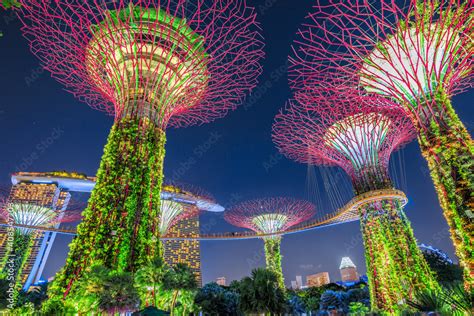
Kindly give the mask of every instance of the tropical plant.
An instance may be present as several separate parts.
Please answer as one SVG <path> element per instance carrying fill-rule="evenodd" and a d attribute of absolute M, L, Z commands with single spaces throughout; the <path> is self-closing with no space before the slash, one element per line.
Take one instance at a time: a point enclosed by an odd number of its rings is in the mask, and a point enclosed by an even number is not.
<path fill-rule="evenodd" d="M 320 310 L 326 310 L 330 311 L 334 310 L 346 313 L 348 312 L 349 297 L 347 293 L 339 291 L 327 290 L 321 295 Z"/>
<path fill-rule="evenodd" d="M 469 315 L 474 315 L 474 296 L 472 292 L 466 291 L 461 283 L 457 284 L 447 288 L 441 295 L 445 303 L 451 307 L 453 313 L 459 313 Z"/>
<path fill-rule="evenodd" d="M 21 307 L 27 304 L 31 303 L 33 304 L 35 308 L 39 308 L 43 302 L 44 301 L 48 298 L 47 293 L 47 287 L 48 287 L 47 283 L 46 283 L 36 286 L 32 286 L 26 291 L 21 290 L 18 294 L 16 304 L 17 307 Z"/>
<path fill-rule="evenodd" d="M 252 271 L 251 277 L 247 277 L 241 280 L 238 290 L 241 299 L 240 302 L 240 310 L 246 313 L 284 313 L 287 307 L 283 290 L 279 286 L 277 274 L 270 270 L 262 268 L 257 268 Z"/>
<path fill-rule="evenodd" d="M 369 312 L 369 308 L 363 303 L 359 302 L 351 302 L 349 305 L 349 315 L 365 315 Z"/>
<path fill-rule="evenodd" d="M 347 292 L 348 298 L 348 302 L 351 303 L 361 303 L 365 305 L 365 306 L 369 308 L 370 306 L 370 294 L 369 290 L 367 286 L 363 286 L 365 287 L 349 289 Z"/>
<path fill-rule="evenodd" d="M 138 308 L 140 301 L 138 293 L 134 286 L 133 277 L 130 273 L 111 270 L 101 265 L 96 265 L 88 269 L 88 273 L 85 273 L 83 278 L 76 283 L 72 291 L 68 297 L 68 302 L 74 305 L 79 312 L 84 313 L 92 313 L 95 311 L 100 311 L 108 313 L 113 313 L 134 310 Z"/>
<path fill-rule="evenodd" d="M 159 287 L 162 282 L 167 269 L 167 267 L 159 256 L 154 258 L 149 260 L 147 264 L 143 266 L 136 272 L 135 277 L 135 286 L 139 289 L 141 293 L 145 293 L 145 297 L 144 302 L 146 303 L 150 296 L 153 302 L 153 306 L 158 307 L 158 295 Z"/>
<path fill-rule="evenodd" d="M 140 301 L 138 293 L 134 286 L 133 277 L 130 273 L 126 272 L 110 271 L 103 283 L 103 289 L 98 294 L 98 304 L 99 310 L 111 314 L 133 311 L 139 307 Z"/>
<path fill-rule="evenodd" d="M 9 312 L 12 315 L 35 315 L 35 311 L 36 312 L 34 304 L 30 302 L 27 302 L 21 306 L 17 307 Z"/>
<path fill-rule="evenodd" d="M 110 272 L 109 269 L 101 265 L 95 265 L 89 268 L 88 268 L 83 278 L 75 284 L 68 296 L 68 300 L 80 313 L 90 313 L 98 310 L 99 298 L 99 294 L 104 291 L 104 282 Z M 51 299 L 57 299 L 54 295 Z"/>
<path fill-rule="evenodd" d="M 201 289 L 196 294 L 194 302 L 200 309 L 204 315 L 240 315 L 239 306 L 239 295 L 234 291 L 230 289 L 226 289 L 220 286 L 217 283 L 213 282 L 207 284 Z"/>
<path fill-rule="evenodd" d="M 0 275 L 0 310 L 3 309 L 7 308 L 10 303 L 9 301 L 9 297 L 10 281 L 4 276 L 6 275 Z"/>
<path fill-rule="evenodd" d="M 74 315 L 77 313 L 76 309 L 73 305 L 69 304 L 69 302 L 57 297 L 53 298 L 50 298 L 44 302 L 43 303 L 41 307 L 41 314 L 44 315 Z"/>
<path fill-rule="evenodd" d="M 288 312 L 292 315 L 301 315 L 305 313 L 307 309 L 304 300 L 295 292 L 287 292 L 288 300 Z"/>
<path fill-rule="evenodd" d="M 437 252 L 423 251 L 423 255 L 431 269 L 435 274 L 436 278 L 440 284 L 445 286 L 449 286 L 455 283 L 463 282 L 463 269 L 458 265 L 448 261 L 444 258 Z"/>
<path fill-rule="evenodd" d="M 415 300 L 408 300 L 407 302 L 409 306 L 419 311 L 424 312 L 438 312 L 446 310 L 447 307 L 441 291 L 424 290 L 415 294 Z"/>
<path fill-rule="evenodd" d="M 180 292 L 187 291 L 194 291 L 197 287 L 197 283 L 196 278 L 193 272 L 187 265 L 182 263 L 178 263 L 173 267 L 167 270 L 163 277 L 163 288 L 166 290 L 172 291 L 173 293 L 170 309 L 172 316 Z"/>

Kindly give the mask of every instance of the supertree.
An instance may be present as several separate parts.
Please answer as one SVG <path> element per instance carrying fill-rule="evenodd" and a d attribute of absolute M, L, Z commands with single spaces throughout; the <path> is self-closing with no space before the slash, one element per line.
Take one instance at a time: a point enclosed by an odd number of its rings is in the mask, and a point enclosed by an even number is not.
<path fill-rule="evenodd" d="M 65 295 L 85 268 L 99 262 L 107 267 L 121 271 L 135 271 L 148 257 L 159 256 L 159 214 L 165 139 L 165 130 L 168 126 L 179 127 L 209 122 L 224 115 L 241 103 L 246 93 L 254 87 L 261 70 L 259 63 L 263 55 L 263 45 L 254 10 L 246 5 L 246 0 L 193 1 L 177 0 L 142 0 L 56 1 L 24 0 L 18 14 L 24 25 L 23 30 L 33 52 L 52 75 L 77 97 L 95 108 L 113 114 L 116 119 L 109 136 L 97 175 L 97 183 L 92 194 L 63 271 L 56 279 Z"/>
<path fill-rule="evenodd" d="M 385 97 L 405 109 L 415 126 L 420 147 L 429 169 L 445 217 L 450 228 L 457 255 L 464 270 L 466 287 L 471 288 L 474 280 L 473 234 L 474 228 L 472 211 L 474 204 L 474 175 L 473 171 L 474 149 L 472 138 L 455 112 L 450 98 L 472 86 L 473 62 L 473 1 L 451 0 L 408 0 L 405 7 L 400 6 L 398 1 L 369 1 L 351 0 L 347 1 L 331 1 L 330 5 L 319 0 L 299 32 L 294 47 L 290 68 L 290 85 L 297 90 L 310 86 L 324 87 L 335 82 L 359 89 L 361 94 L 375 94 Z"/>
<path fill-rule="evenodd" d="M 7 234 L 12 236 L 11 241 L 7 243 L 6 251 L 0 263 L 1 275 L 16 284 L 14 289 L 16 294 L 22 285 L 20 276 L 22 272 L 34 246 L 35 239 L 41 231 L 62 223 L 75 222 L 81 219 L 82 204 L 78 203 L 70 203 L 67 211 L 58 210 L 30 201 L 24 201 L 12 200 L 8 197 L 4 197 L 0 203 L 0 219 L 8 225 L 12 232 Z"/>
<path fill-rule="evenodd" d="M 232 207 L 223 214 L 226 221 L 236 226 L 247 228 L 263 235 L 266 263 L 266 267 L 276 273 L 278 277 L 278 282 L 281 288 L 285 288 L 281 264 L 280 243 L 281 245 L 281 233 L 291 227 L 310 219 L 315 213 L 315 206 L 309 202 L 301 200 L 297 200 L 289 198 L 276 197 L 272 198 L 259 199 L 243 202 Z"/>
<path fill-rule="evenodd" d="M 348 90 L 335 92 L 315 90 L 310 92 L 306 91 L 298 98 L 301 103 L 290 101 L 284 111 L 277 115 L 273 128 L 273 139 L 280 151 L 288 157 L 302 163 L 332 166 L 340 166 L 351 178 L 356 198 L 353 206 L 359 213 L 364 245 L 372 308 L 376 310 L 395 312 L 409 299 L 413 299 L 414 291 L 428 288 L 436 290 L 438 286 L 418 247 L 409 222 L 402 209 L 407 200 L 402 192 L 396 193 L 389 175 L 388 166 L 391 153 L 404 144 L 414 138 L 414 129 L 409 119 L 400 108 L 388 105 L 386 99 L 362 97 Z"/>
<path fill-rule="evenodd" d="M 211 194 L 196 186 L 179 182 L 165 181 L 162 190 L 162 198 L 160 214 L 159 229 L 161 236 L 165 236 L 169 229 L 170 228 L 180 221 L 194 217 L 198 215 L 205 210 L 207 205 L 216 203 Z"/>

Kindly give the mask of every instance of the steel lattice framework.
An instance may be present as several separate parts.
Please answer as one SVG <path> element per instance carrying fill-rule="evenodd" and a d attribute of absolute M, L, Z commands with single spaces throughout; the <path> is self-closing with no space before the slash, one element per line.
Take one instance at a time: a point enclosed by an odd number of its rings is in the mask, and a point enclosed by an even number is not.
<path fill-rule="evenodd" d="M 22 1 L 21 18 L 25 25 L 23 31 L 31 45 L 31 49 L 53 76 L 77 97 L 96 109 L 108 112 L 118 118 L 130 112 L 149 117 L 163 129 L 170 125 L 179 127 L 208 122 L 224 115 L 239 104 L 247 92 L 256 85 L 256 80 L 261 71 L 260 61 L 263 56 L 262 41 L 253 10 L 242 1 L 228 1 L 224 0 L 208 2 L 198 1 L 191 3 L 183 0 L 93 1 Z"/>
<path fill-rule="evenodd" d="M 375 2 L 351 0 L 326 4 L 318 3 L 298 33 L 290 60 L 290 84 L 295 90 L 300 90 L 307 86 L 324 86 L 328 80 L 359 87 L 369 93 L 373 92 L 387 97 L 407 107 L 420 125 L 429 123 L 429 119 L 442 119 L 439 111 L 447 110 L 437 106 L 438 94 L 442 92 L 448 96 L 462 92 L 473 85 L 472 66 L 474 50 L 472 40 L 472 10 L 467 1 L 453 0 L 425 1 L 407 1 L 407 7 L 399 7 L 396 1 L 385 1 Z"/>
<path fill-rule="evenodd" d="M 0 218 L 5 222 L 9 223 L 13 226 L 20 225 L 16 228 L 23 234 L 29 234 L 33 233 L 34 229 L 24 228 L 22 226 L 42 227 L 45 228 L 52 227 L 57 224 L 64 223 L 69 223 L 78 221 L 82 218 L 81 213 L 85 207 L 80 203 L 70 202 L 67 211 L 58 211 L 46 206 L 29 202 L 10 202 L 8 198 L 5 198 L 0 204 Z"/>
<path fill-rule="evenodd" d="M 440 203 L 451 230 L 451 237 L 464 272 L 466 288 L 472 288 L 474 280 L 474 253 L 473 242 L 474 222 L 472 216 L 474 177 L 472 162 L 474 158 L 474 145 L 471 136 L 457 115 L 451 103 L 451 97 L 473 86 L 474 70 L 473 12 L 474 7 L 472 1 L 454 0 L 360 1 L 361 0 L 318 2 L 298 33 L 290 60 L 290 85 L 297 91 L 305 90 L 307 86 L 325 89 L 329 86 L 345 85 L 358 90 L 360 94 L 383 96 L 406 110 L 416 128 L 421 151 L 427 162 Z"/>
<path fill-rule="evenodd" d="M 224 216 L 227 222 L 239 227 L 247 228 L 259 233 L 273 233 L 286 230 L 291 227 L 301 223 L 311 218 L 315 213 L 315 206 L 309 202 L 301 200 L 297 200 L 289 198 L 268 198 L 264 199 L 258 199 L 244 202 L 231 207 L 228 211 L 226 211 Z"/>
<path fill-rule="evenodd" d="M 273 138 L 282 153 L 290 158 L 304 163 L 340 166 L 350 175 L 356 195 L 351 210 L 356 209 L 360 219 L 366 253 L 367 271 L 369 277 L 372 309 L 396 312 L 400 307 L 400 302 L 414 298 L 412 289 L 437 288 L 428 266 L 416 245 L 411 227 L 403 211 L 403 207 L 406 201 L 403 195 L 392 195 L 393 185 L 389 175 L 388 168 L 391 153 L 414 138 L 415 134 L 412 123 L 401 108 L 391 105 L 383 98 L 377 96 L 371 97 L 361 96 L 357 91 L 348 89 L 322 90 L 308 88 L 297 94 L 298 101 L 290 101 L 285 109 L 277 116 L 273 129 Z"/>
<path fill-rule="evenodd" d="M 7 231 L 11 229 L 11 232 L 8 232 L 9 238 L 5 246 L 5 252 L 0 261 L 0 272 L 9 276 L 11 282 L 16 285 L 13 288 L 16 294 L 21 288 L 22 284 L 20 277 L 25 269 L 26 262 L 33 250 L 36 236 L 41 232 L 35 228 L 40 227 L 48 229 L 55 229 L 57 224 L 75 222 L 81 220 L 81 214 L 84 205 L 76 202 L 71 203 L 66 211 L 58 210 L 45 206 L 40 203 L 15 201 L 11 201 L 10 197 L 1 193 L 0 202 L 0 221 L 3 226 L 7 226 Z"/>
<path fill-rule="evenodd" d="M 310 202 L 288 198 L 277 197 L 277 198 L 256 199 L 244 202 L 231 207 L 224 215 L 225 220 L 236 226 L 247 228 L 258 233 L 267 235 L 263 237 L 267 269 L 268 268 L 277 274 L 279 287 L 284 288 L 284 281 L 281 264 L 281 256 L 280 252 L 281 236 L 271 234 L 284 231 L 309 219 L 316 213 L 315 206 Z"/>
<path fill-rule="evenodd" d="M 115 119 L 97 175 L 97 182 L 84 215 L 84 220 L 78 228 L 78 237 L 73 241 L 63 274 L 58 276 L 54 293 L 67 295 L 76 280 L 82 276 L 84 270 L 98 262 L 112 269 L 134 271 L 151 257 L 161 255 L 158 243 L 152 242 L 160 237 L 160 202 L 166 137 L 165 130 L 168 126 L 180 127 L 209 122 L 224 115 L 242 102 L 245 94 L 253 88 L 261 71 L 260 62 L 263 56 L 263 44 L 254 10 L 246 5 L 246 0 L 232 1 L 141 0 L 55 1 L 24 0 L 18 14 L 24 25 L 23 32 L 30 43 L 32 51 L 52 75 L 77 97 L 96 109 L 102 110 L 114 115 Z"/>
<path fill-rule="evenodd" d="M 392 152 L 413 139 L 415 136 L 412 123 L 401 109 L 391 106 L 384 99 L 377 97 L 370 98 L 361 96 L 355 91 L 350 90 L 334 92 L 309 89 L 297 97 L 302 104 L 291 99 L 284 110 L 276 117 L 276 121 L 273 127 L 273 139 L 280 151 L 291 159 L 304 163 L 326 165 L 334 165 L 342 167 L 351 178 L 357 194 L 361 194 L 369 191 L 393 187 L 388 174 L 388 165 Z"/>

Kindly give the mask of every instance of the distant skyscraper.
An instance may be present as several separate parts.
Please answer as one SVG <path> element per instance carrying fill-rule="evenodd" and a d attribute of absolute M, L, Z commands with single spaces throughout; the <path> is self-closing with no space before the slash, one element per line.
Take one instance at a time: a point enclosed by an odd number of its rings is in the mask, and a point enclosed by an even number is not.
<path fill-rule="evenodd" d="M 297 286 L 300 290 L 302 288 L 303 284 L 302 280 L 302 276 L 296 276 L 296 280 Z"/>
<path fill-rule="evenodd" d="M 309 275 L 306 278 L 306 282 L 308 287 L 319 287 L 330 283 L 330 279 L 329 274 L 328 272 L 320 272 L 320 273 Z"/>
<path fill-rule="evenodd" d="M 168 265 L 172 266 L 178 263 L 184 263 L 188 265 L 195 274 L 200 287 L 202 284 L 200 250 L 200 244 L 199 240 L 163 240 L 164 250 L 164 257 L 165 261 Z M 200 232 L 199 219 L 199 215 L 192 218 L 182 220 L 177 223 L 168 229 L 168 234 L 174 236 L 179 236 L 181 235 L 198 237 Z M 189 207 L 197 207 L 195 206 L 186 206 Z"/>
<path fill-rule="evenodd" d="M 292 280 L 291 283 L 291 288 L 294 289 L 298 289 L 297 284 L 297 282 Z"/>
<path fill-rule="evenodd" d="M 349 257 L 343 257 L 341 262 L 340 267 L 341 278 L 343 282 L 349 282 L 358 281 L 359 279 L 358 273 L 355 265 Z"/>
<path fill-rule="evenodd" d="M 70 197 L 70 192 L 91 192 L 95 184 L 95 178 L 76 173 L 59 171 L 42 173 L 34 172 L 22 172 L 11 175 L 13 187 L 9 199 L 14 202 L 31 202 L 52 208 L 58 211 L 66 210 Z M 57 233 L 36 231 L 34 244 L 20 276 L 20 280 L 24 285 L 23 289 L 27 290 L 30 285 L 39 281 Z M 170 265 L 178 263 L 187 263 L 196 275 L 199 285 L 202 283 L 201 275 L 200 248 L 198 240 L 164 240 L 164 259 Z M 170 186 L 162 190 L 161 196 L 165 199 L 179 200 L 186 207 L 197 207 L 201 210 L 215 212 L 221 212 L 225 209 L 209 198 L 193 195 Z M 189 219 L 182 220 L 169 229 L 169 234 L 175 236 L 199 236 L 199 215 Z M 0 220 L 0 264 L 7 254 L 7 246 L 8 230 L 5 223 Z"/>
<path fill-rule="evenodd" d="M 226 286 L 226 278 L 224 277 L 218 277 L 216 280 L 216 282 L 217 284 L 222 286 Z"/>

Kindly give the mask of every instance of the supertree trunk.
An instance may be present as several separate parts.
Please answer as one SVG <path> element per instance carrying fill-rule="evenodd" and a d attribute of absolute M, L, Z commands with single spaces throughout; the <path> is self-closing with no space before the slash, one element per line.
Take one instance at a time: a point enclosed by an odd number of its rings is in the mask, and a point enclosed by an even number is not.
<path fill-rule="evenodd" d="M 374 202 L 362 206 L 359 210 L 361 218 L 361 229 L 365 246 L 367 270 L 372 307 L 373 311 L 382 310 L 394 313 L 406 307 L 406 299 L 413 299 L 416 292 L 424 289 L 437 290 L 439 286 L 419 249 L 410 224 L 403 211 L 399 201 L 385 200 L 380 202 Z"/>
<path fill-rule="evenodd" d="M 281 263 L 281 254 L 280 249 L 281 241 L 281 237 L 277 236 L 270 237 L 264 238 L 264 244 L 266 264 L 266 268 L 272 271 L 277 275 L 278 281 L 280 288 L 285 289 L 284 280 Z"/>
<path fill-rule="evenodd" d="M 78 234 L 71 244 L 71 249 L 64 269 L 58 276 L 55 286 L 56 294 L 67 294 L 73 283 L 83 272 L 85 268 L 98 263 L 119 271 L 134 271 L 151 256 L 161 256 L 158 227 L 165 138 L 165 133 L 154 125 L 146 118 L 135 118 L 125 117 L 116 122 L 111 130 L 98 172 L 96 185 L 90 197 L 88 206 L 84 213 L 84 219 L 78 228 Z"/>
<path fill-rule="evenodd" d="M 3 260 L 1 268 L 3 276 L 11 283 L 15 284 L 13 291 L 13 297 L 16 302 L 16 300 L 19 292 L 23 283 L 21 279 L 22 272 L 25 267 L 25 264 L 31 252 L 34 240 L 34 233 L 25 233 L 18 229 L 14 229 L 13 240 L 11 247 L 7 249 L 7 253 L 5 255 L 5 260 Z"/>
<path fill-rule="evenodd" d="M 449 226 L 456 253 L 464 270 L 465 285 L 467 289 L 472 289 L 474 285 L 474 252 L 472 244 L 474 239 L 474 212 L 474 144 L 471 137 L 453 109 L 449 99 L 444 97 L 436 101 L 438 108 L 443 109 L 443 116 L 431 121 L 424 127 L 419 127 L 419 142 L 422 153 L 427 161 L 430 172 L 440 203 Z"/>

